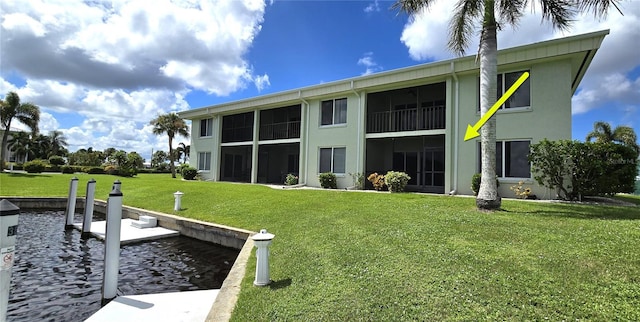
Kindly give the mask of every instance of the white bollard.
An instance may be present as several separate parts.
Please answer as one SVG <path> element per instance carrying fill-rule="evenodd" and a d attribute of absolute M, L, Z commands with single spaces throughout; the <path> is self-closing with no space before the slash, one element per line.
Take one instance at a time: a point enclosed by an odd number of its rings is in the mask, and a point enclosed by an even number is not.
<path fill-rule="evenodd" d="M 173 194 L 174 196 L 174 211 L 180 211 L 181 209 L 181 198 L 184 193 L 178 191 Z"/>
<path fill-rule="evenodd" d="M 259 286 L 265 286 L 271 283 L 270 277 L 269 266 L 269 250 L 268 248 L 272 241 L 275 235 L 268 233 L 266 229 L 262 229 L 259 233 L 252 236 L 251 239 L 254 240 L 255 245 L 257 248 L 256 253 L 257 261 L 256 270 L 256 274 L 254 282 L 254 285 Z"/>
<path fill-rule="evenodd" d="M 82 230 L 81 237 L 86 237 L 90 236 L 90 232 L 94 208 L 94 200 L 95 194 L 96 182 L 93 178 L 88 181 L 86 189 L 85 205 L 84 212 Z"/>
<path fill-rule="evenodd" d="M 19 213 L 20 209 L 5 198 L 0 201 L 0 321 L 5 322 L 7 314 L 9 296 L 10 292 L 11 272 L 15 257 L 15 247 L 18 224 Z"/>
<path fill-rule="evenodd" d="M 66 220 L 65 229 L 69 229 L 73 228 L 73 224 L 76 205 L 77 190 L 78 182 L 78 177 L 73 177 L 70 182 L 69 194 L 68 197 L 66 211 Z"/>
<path fill-rule="evenodd" d="M 108 301 L 116 297 L 118 278 L 119 265 L 120 245 L 120 234 L 122 214 L 122 193 L 119 189 L 119 183 L 116 187 L 114 183 L 114 189 L 110 192 L 107 204 L 107 211 L 105 239 L 105 252 L 104 269 L 102 293 L 102 302 L 104 305 Z"/>

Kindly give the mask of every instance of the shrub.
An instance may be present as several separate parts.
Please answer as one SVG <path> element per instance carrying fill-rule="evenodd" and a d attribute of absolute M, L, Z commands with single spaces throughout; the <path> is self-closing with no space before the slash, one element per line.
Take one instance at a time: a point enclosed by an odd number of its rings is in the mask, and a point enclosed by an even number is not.
<path fill-rule="evenodd" d="M 186 180 L 194 180 L 196 177 L 198 173 L 197 169 L 196 169 L 192 167 L 187 167 L 182 169 L 182 174 L 181 172 L 182 177 Z"/>
<path fill-rule="evenodd" d="M 193 168 L 188 164 L 180 164 L 175 166 L 176 172 L 182 175 L 184 170 L 189 168 Z M 165 171 L 165 170 L 170 172 L 170 165 L 167 163 L 162 163 L 158 165 L 157 169 L 161 171 Z"/>
<path fill-rule="evenodd" d="M 357 190 L 363 190 L 364 188 L 364 174 L 362 173 L 349 173 L 353 180 L 354 188 Z"/>
<path fill-rule="evenodd" d="M 389 171 L 384 177 L 384 181 L 388 188 L 390 192 L 403 192 L 409 180 L 411 179 L 410 176 L 403 172 Z"/>
<path fill-rule="evenodd" d="M 41 160 L 35 160 L 27 162 L 25 162 L 23 167 L 26 172 L 31 173 L 41 173 L 45 170 L 46 166 L 46 164 Z"/>
<path fill-rule="evenodd" d="M 104 173 L 112 175 L 119 175 L 119 173 L 118 168 L 114 165 L 108 165 L 104 167 Z"/>
<path fill-rule="evenodd" d="M 61 167 L 57 165 L 45 165 L 45 167 L 44 171 L 47 172 L 61 172 Z"/>
<path fill-rule="evenodd" d="M 105 172 L 104 168 L 98 167 L 86 167 L 82 170 L 88 174 L 104 174 Z"/>
<path fill-rule="evenodd" d="M 295 175 L 290 173 L 289 175 L 288 173 L 285 179 L 285 185 L 294 185 L 298 184 L 299 179 L 298 176 Z"/>
<path fill-rule="evenodd" d="M 76 167 L 72 166 L 63 166 L 61 169 L 62 173 L 67 174 L 72 174 L 76 172 Z"/>
<path fill-rule="evenodd" d="M 50 165 L 60 166 L 66 164 L 66 162 L 63 157 L 55 155 L 56 156 L 51 156 L 48 160 Z"/>
<path fill-rule="evenodd" d="M 476 196 L 477 196 L 481 183 L 481 173 L 477 173 L 472 176 L 471 185 L 471 189 Z M 497 176 L 496 178 L 496 186 L 498 187 L 500 186 L 499 181 Z"/>
<path fill-rule="evenodd" d="M 367 180 L 371 182 L 375 190 L 380 191 L 384 189 L 385 184 L 384 175 L 381 175 L 377 173 L 371 173 L 367 178 Z"/>
<path fill-rule="evenodd" d="M 535 180 L 541 185 L 555 190 L 558 198 L 566 200 L 580 200 L 583 196 L 598 195 L 611 195 L 621 192 L 633 192 L 636 173 L 637 153 L 633 148 L 615 143 L 598 143 L 571 141 L 572 140 L 550 141 L 544 140 L 531 146 L 531 150 L 529 156 Z"/>
<path fill-rule="evenodd" d="M 519 180 L 518 184 L 514 185 L 510 187 L 510 190 L 514 191 L 514 193 L 518 198 L 523 199 L 528 199 L 532 192 L 531 188 L 523 188 L 524 182 Z"/>
<path fill-rule="evenodd" d="M 328 172 L 326 173 L 322 173 L 318 176 L 320 183 L 321 187 L 327 189 L 337 189 L 337 182 L 335 174 L 331 173 L 332 172 Z"/>

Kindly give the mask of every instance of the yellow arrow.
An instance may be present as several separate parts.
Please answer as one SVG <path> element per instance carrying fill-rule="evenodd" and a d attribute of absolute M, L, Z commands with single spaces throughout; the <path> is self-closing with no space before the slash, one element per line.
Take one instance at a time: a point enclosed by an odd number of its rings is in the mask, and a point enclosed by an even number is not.
<path fill-rule="evenodd" d="M 518 79 L 505 93 L 480 119 L 473 127 L 469 123 L 464 137 L 464 141 L 466 141 L 478 137 L 480 128 L 489 120 L 514 92 L 526 81 L 529 76 L 529 72 L 524 72 Z"/>

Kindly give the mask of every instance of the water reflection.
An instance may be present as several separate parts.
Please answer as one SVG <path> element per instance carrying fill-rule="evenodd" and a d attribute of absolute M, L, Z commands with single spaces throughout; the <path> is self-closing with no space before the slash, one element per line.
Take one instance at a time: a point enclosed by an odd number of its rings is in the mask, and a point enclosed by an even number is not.
<path fill-rule="evenodd" d="M 16 244 L 16 256 L 13 268 L 8 310 L 8 321 L 82 321 L 100 308 L 104 252 L 104 243 L 94 238 L 80 238 L 81 233 L 76 230 L 64 230 L 65 219 L 63 212 L 43 212 L 39 213 L 22 213 L 19 218 L 20 228 Z M 184 237 L 174 237 L 165 239 L 122 246 L 121 250 L 118 295 L 131 295 L 220 288 L 239 251 Z M 76 215 L 76 222 L 81 221 L 81 215 Z"/>

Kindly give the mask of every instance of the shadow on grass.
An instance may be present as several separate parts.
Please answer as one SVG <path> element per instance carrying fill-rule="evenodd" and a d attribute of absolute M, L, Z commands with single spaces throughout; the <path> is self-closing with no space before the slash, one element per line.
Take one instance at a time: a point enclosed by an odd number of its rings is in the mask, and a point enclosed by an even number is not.
<path fill-rule="evenodd" d="M 628 206 L 585 205 L 576 204 L 550 204 L 546 205 L 541 205 L 534 210 L 528 210 L 520 211 L 516 210 L 512 211 L 505 209 L 500 210 L 506 212 L 522 213 L 541 216 L 558 217 L 562 217 L 580 219 L 605 220 L 640 220 L 640 207 Z"/>
<path fill-rule="evenodd" d="M 285 279 L 277 281 L 273 281 L 273 282 L 269 284 L 269 286 L 272 290 L 276 290 L 280 289 L 285 288 L 291 285 L 292 280 L 290 278 L 286 278 L 288 279 Z"/>
<path fill-rule="evenodd" d="M 48 177 L 51 177 L 51 175 L 43 174 L 39 174 L 21 173 L 6 173 L 7 175 L 11 177 L 28 178 Z"/>

